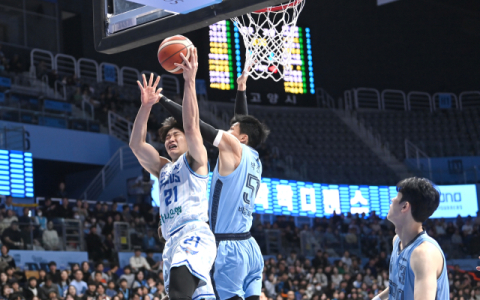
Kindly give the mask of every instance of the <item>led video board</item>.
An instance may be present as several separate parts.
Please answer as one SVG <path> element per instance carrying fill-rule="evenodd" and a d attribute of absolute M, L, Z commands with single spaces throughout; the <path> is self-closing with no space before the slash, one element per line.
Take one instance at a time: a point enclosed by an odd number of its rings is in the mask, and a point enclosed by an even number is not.
<path fill-rule="evenodd" d="M 221 21 L 209 26 L 209 42 L 210 50 L 208 55 L 209 67 L 210 88 L 224 90 L 235 90 L 235 79 L 241 75 L 243 69 L 240 57 L 245 56 L 242 52 L 241 43 L 242 38 L 237 27 L 229 20 Z M 315 94 L 315 89 L 310 28 L 285 26 L 282 30 L 284 36 L 294 36 L 293 43 L 288 45 L 285 50 L 291 57 L 291 66 L 290 70 L 285 70 L 284 85 L 284 92 L 292 94 Z M 276 72 L 272 68 L 271 72 Z M 236 77 L 233 76 L 235 71 Z"/>
<path fill-rule="evenodd" d="M 33 172 L 33 161 L 31 153 L 11 150 L 0 150 L 0 195 L 10 196 L 20 198 L 27 198 L 34 197 Z"/>
<path fill-rule="evenodd" d="M 391 200 L 397 195 L 396 186 L 341 185 L 309 183 L 299 181 L 268 178 L 262 178 L 262 182 L 256 199 L 254 213 L 294 216 L 316 217 L 331 216 L 335 210 L 338 213 L 364 213 L 368 214 L 372 211 L 383 218 L 387 216 Z M 436 186 L 440 191 L 440 206 L 431 218 L 453 218 L 459 215 L 466 217 L 470 215 L 475 215 L 478 210 L 477 190 L 475 185 L 453 185 L 449 186 Z M 159 202 L 158 179 L 152 176 L 155 183 L 152 192 L 152 197 L 158 206 Z M 212 174 L 211 172 L 207 193 L 209 194 Z"/>

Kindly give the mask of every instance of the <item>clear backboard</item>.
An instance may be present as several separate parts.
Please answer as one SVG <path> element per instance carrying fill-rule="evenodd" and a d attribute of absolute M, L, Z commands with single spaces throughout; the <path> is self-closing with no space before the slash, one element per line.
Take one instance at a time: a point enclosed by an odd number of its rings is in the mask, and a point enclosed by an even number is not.
<path fill-rule="evenodd" d="M 103 53 L 112 54 L 128 50 L 161 40 L 177 34 L 181 34 L 214 24 L 214 23 L 264 8 L 281 4 L 288 0 L 154 0 L 93 0 L 94 28 L 94 40 L 96 50 Z"/>

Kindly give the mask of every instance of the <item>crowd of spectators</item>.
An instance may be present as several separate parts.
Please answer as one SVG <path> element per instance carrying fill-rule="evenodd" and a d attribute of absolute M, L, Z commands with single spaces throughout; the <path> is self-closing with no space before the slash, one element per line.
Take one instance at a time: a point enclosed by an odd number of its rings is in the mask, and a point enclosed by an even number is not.
<path fill-rule="evenodd" d="M 162 264 L 153 259 L 153 252 L 161 252 L 162 244 L 157 235 L 158 214 L 151 206 L 142 204 L 123 205 L 120 210 L 117 203 L 96 203 L 92 209 L 88 203 L 80 200 L 72 207 L 65 197 L 59 204 L 47 198 L 35 211 L 35 217 L 30 217 L 29 207 L 15 207 L 9 196 L 0 207 L 0 222 L 2 233 L 2 244 L 0 266 L 1 299 L 52 299 L 112 299 L 116 297 L 139 300 L 152 300 L 163 295 L 163 283 Z M 266 297 L 273 300 L 369 299 L 388 286 L 388 259 L 394 233 L 393 225 L 373 212 L 368 216 L 355 214 L 335 215 L 330 218 L 317 218 L 299 228 L 292 217 L 277 216 L 274 223 L 263 222 L 261 217 L 256 215 L 253 222 L 252 232 L 266 255 L 266 230 L 277 230 L 280 234 L 282 248 L 265 260 L 263 287 Z M 86 247 L 91 262 L 106 262 L 110 271 L 104 271 L 103 263 L 98 263 L 91 274 L 88 262 L 59 272 L 53 264 L 49 265 L 50 271 L 40 271 L 38 279 L 28 278 L 16 268 L 14 259 L 7 254 L 10 249 L 60 250 L 59 234 L 53 226 L 58 218 L 79 220 L 84 228 Z M 428 220 L 424 226 L 429 234 L 440 242 L 448 259 L 458 254 L 462 259 L 480 252 L 475 248 L 478 239 L 480 220 L 480 215 L 474 218 L 458 218 L 452 221 L 442 220 Z M 449 271 L 451 299 L 480 300 L 480 283 L 470 274 L 456 268 Z M 130 257 L 130 265 L 123 269 L 118 268 L 118 258 L 113 241 L 115 221 L 130 223 L 130 238 L 136 247 L 134 256 Z M 459 236 L 462 247 L 448 248 Z M 59 195 L 64 193 L 64 186 L 59 186 Z M 142 249 L 148 253 L 146 258 L 141 256 Z M 33 233 L 34 242 L 27 240 Z M 30 234 L 17 234 L 25 231 Z M 30 242 L 34 247 L 27 247 Z"/>

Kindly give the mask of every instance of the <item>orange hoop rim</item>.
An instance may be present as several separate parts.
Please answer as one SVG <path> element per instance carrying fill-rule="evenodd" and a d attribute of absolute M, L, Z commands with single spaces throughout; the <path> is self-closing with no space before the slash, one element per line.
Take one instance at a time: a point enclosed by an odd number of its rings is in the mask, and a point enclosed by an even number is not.
<path fill-rule="evenodd" d="M 284 5 L 269 7 L 259 10 L 252 12 L 255 13 L 259 13 L 272 12 L 276 12 L 290 8 L 296 6 L 304 0 L 296 0 L 292 2 Z"/>

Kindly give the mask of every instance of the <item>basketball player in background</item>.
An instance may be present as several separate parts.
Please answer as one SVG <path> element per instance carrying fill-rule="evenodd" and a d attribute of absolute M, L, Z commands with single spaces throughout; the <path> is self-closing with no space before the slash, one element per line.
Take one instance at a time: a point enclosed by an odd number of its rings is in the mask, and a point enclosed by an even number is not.
<path fill-rule="evenodd" d="M 449 300 L 449 286 L 446 261 L 443 252 L 437 242 L 424 231 L 422 225 L 435 211 L 439 205 L 439 193 L 428 179 L 412 177 L 402 180 L 397 185 L 398 194 L 392 201 L 387 217 L 395 226 L 396 235 L 393 240 L 393 249 L 390 261 L 389 278 L 389 287 L 373 299 L 378 300 Z"/>
<path fill-rule="evenodd" d="M 217 256 L 212 272 L 214 287 L 218 300 L 237 299 L 259 300 L 262 283 L 263 257 L 256 241 L 250 234 L 255 199 L 260 187 L 262 167 L 258 154 L 255 148 L 265 141 L 269 133 L 268 128 L 254 117 L 248 115 L 246 92 L 246 84 L 249 69 L 247 67 L 237 81 L 238 88 L 235 106 L 235 115 L 231 122 L 231 126 L 228 131 L 218 130 L 200 120 L 200 129 L 204 140 L 219 148 L 218 162 L 213 174 L 210 195 L 209 208 L 210 226 L 215 235 L 217 246 Z M 175 103 L 163 97 L 159 102 L 178 120 L 182 120 L 181 107 Z"/>
<path fill-rule="evenodd" d="M 182 300 L 195 298 L 214 299 L 215 297 L 209 274 L 216 255 L 216 248 L 214 236 L 207 223 L 208 219 L 208 201 L 207 197 L 208 171 L 208 162 L 207 155 L 199 128 L 199 114 L 195 88 L 195 79 L 197 68 L 196 49 L 193 49 L 191 59 L 182 66 L 185 81 L 183 113 L 185 117 L 183 123 L 178 123 L 172 118 L 167 118 L 160 129 L 159 134 L 172 161 L 160 156 L 158 152 L 150 145 L 146 143 L 147 123 L 152 106 L 162 98 L 161 89 L 155 90 L 161 78 L 159 76 L 153 84 L 153 73 L 148 84 L 144 75 L 142 84 L 138 82 L 141 92 L 141 105 L 134 124 L 130 142 L 130 146 L 142 166 L 151 174 L 159 178 L 160 192 L 160 225 L 162 234 L 166 241 L 163 253 L 165 287 L 170 300 Z"/>

